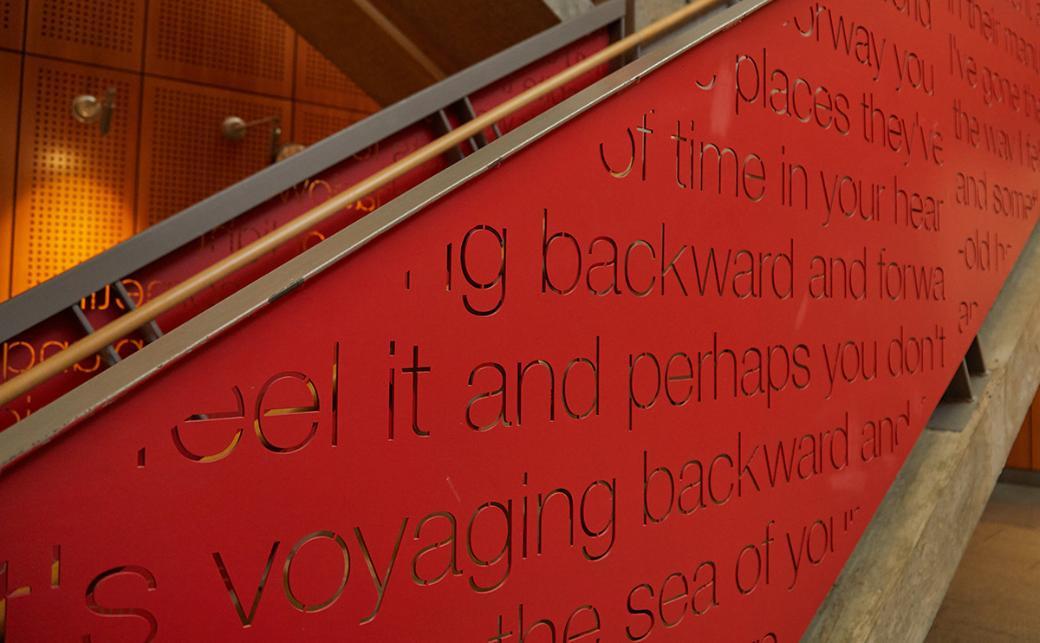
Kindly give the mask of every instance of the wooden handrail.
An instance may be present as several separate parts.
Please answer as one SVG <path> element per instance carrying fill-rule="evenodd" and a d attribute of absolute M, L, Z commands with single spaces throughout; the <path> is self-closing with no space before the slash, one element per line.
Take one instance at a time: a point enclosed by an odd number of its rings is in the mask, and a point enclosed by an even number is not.
<path fill-rule="evenodd" d="M 615 58 L 657 37 L 709 9 L 724 4 L 724 0 L 695 0 L 681 9 L 616 42 L 456 128 L 336 195 L 285 224 L 206 268 L 149 301 L 119 317 L 35 366 L 0 385 L 0 405 L 9 402 L 82 360 L 90 357 L 198 293 L 308 230 L 348 206 L 478 134 L 509 115 Z"/>

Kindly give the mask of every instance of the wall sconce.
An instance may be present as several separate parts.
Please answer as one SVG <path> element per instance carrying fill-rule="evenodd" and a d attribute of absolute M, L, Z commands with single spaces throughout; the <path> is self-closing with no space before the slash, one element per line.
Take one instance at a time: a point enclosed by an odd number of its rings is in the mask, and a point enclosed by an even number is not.
<path fill-rule="evenodd" d="M 94 95 L 80 95 L 73 99 L 71 108 L 73 117 L 80 123 L 89 124 L 98 122 L 103 136 L 110 130 L 112 115 L 116 106 L 115 101 L 116 89 L 111 87 L 106 90 L 104 98 L 100 100 Z"/>
<path fill-rule="evenodd" d="M 286 159 L 303 151 L 306 147 L 302 144 L 293 142 L 288 142 L 277 147 L 274 156 L 274 162 L 278 162 Z"/>
<path fill-rule="evenodd" d="M 305 146 L 294 142 L 281 143 L 282 130 L 280 126 L 280 118 L 276 116 L 267 117 L 248 122 L 240 117 L 231 115 L 225 118 L 221 126 L 221 131 L 224 137 L 232 141 L 240 141 L 245 138 L 250 128 L 260 125 L 272 124 L 271 137 L 271 150 L 270 154 L 271 162 L 278 162 L 303 150 Z"/>

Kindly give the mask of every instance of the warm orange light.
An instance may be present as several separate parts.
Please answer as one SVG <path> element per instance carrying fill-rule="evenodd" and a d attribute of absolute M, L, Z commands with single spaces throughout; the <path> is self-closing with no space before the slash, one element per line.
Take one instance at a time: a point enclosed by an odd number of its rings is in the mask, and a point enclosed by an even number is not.
<path fill-rule="evenodd" d="M 122 180 L 92 163 L 93 159 L 72 148 L 53 146 L 39 152 L 40 165 L 34 171 L 30 190 L 21 190 L 17 196 L 12 288 L 12 295 L 17 294 L 96 255 L 133 234 L 132 196 L 121 192 Z"/>

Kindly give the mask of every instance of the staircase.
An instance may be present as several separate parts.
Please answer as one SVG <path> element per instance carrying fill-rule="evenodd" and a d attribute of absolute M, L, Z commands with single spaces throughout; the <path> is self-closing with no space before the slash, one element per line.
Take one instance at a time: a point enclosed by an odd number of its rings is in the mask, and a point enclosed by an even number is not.
<path fill-rule="evenodd" d="M 276 164 L 151 227 L 115 247 L 7 301 L 0 304 L 0 338 L 3 342 L 1 383 L 37 365 L 70 343 L 158 296 L 193 275 L 424 144 L 514 96 L 526 86 L 600 50 L 619 33 L 623 2 L 607 2 L 574 20 L 555 26 L 382 110 L 290 158 Z M 304 235 L 166 313 L 134 335 L 120 339 L 99 354 L 86 359 L 31 392 L 0 406 L 0 428 L 10 426 L 248 283 L 427 178 L 537 113 L 537 108 L 520 113 L 343 210 L 334 219 L 307 231 Z M 563 89 L 556 101 L 605 73 L 603 69 Z"/>
<path fill-rule="evenodd" d="M 969 77 L 945 69 L 951 39 L 1011 80 L 1024 72 L 992 51 L 964 16 L 928 2 L 841 7 L 747 0 L 716 10 L 613 72 L 601 67 L 551 98 L 554 105 L 503 124 L 312 233 L 163 317 L 144 347 L 94 373 L 68 373 L 31 393 L 52 400 L 0 433 L 0 633 L 12 640 L 435 640 L 918 640 L 924 636 L 1001 465 L 1040 376 L 1035 357 L 1036 272 L 1033 125 L 1009 100 L 993 109 Z M 199 205 L 196 212 L 239 211 L 227 217 L 261 230 L 348 186 L 423 139 L 410 123 L 355 139 L 351 129 Z M 151 238 L 178 240 L 134 264 L 127 249 L 81 267 L 42 286 L 79 299 L 110 283 L 178 280 L 204 259 L 234 248 L 236 234 L 174 223 Z M 510 102 L 517 79 L 500 82 L 484 104 L 476 81 L 430 101 L 446 132 Z M 560 36 L 574 58 L 634 48 L 643 35 L 612 43 L 602 21 Z M 34 291 L 0 306 L 6 336 L 52 328 L 18 312 L 52 299 Z M 975 136 L 976 127 L 997 127 L 1023 143 L 1009 159 Z M 1033 34 L 1032 16 L 1002 5 L 1001 22 Z M 283 203 L 277 194 L 303 181 L 303 190 Z M 391 135 L 370 157 L 350 157 Z"/>

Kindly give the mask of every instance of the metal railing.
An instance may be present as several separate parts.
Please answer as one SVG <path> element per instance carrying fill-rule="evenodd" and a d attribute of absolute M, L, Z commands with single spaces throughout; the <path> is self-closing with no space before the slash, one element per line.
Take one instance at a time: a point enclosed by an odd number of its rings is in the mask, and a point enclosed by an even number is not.
<path fill-rule="evenodd" d="M 348 206 L 489 129 L 501 120 L 640 45 L 652 40 L 714 7 L 728 4 L 717 0 L 695 0 L 683 8 L 612 44 L 577 63 L 464 123 L 397 161 L 348 188 L 332 196 L 327 200 L 137 307 L 88 334 L 46 360 L 0 385 L 0 405 L 9 402 L 81 361 L 105 350 L 116 341 L 152 322 L 160 315 L 306 232 Z"/>
<path fill-rule="evenodd" d="M 504 116 L 603 63 L 669 31 L 700 14 L 711 14 L 690 30 L 522 124 L 511 133 L 468 156 L 303 253 L 187 321 L 167 335 L 121 363 L 119 367 L 106 370 L 0 434 L 0 471 L 47 443 L 90 414 L 177 359 L 184 356 L 411 217 L 424 208 L 594 106 L 625 89 L 664 64 L 733 25 L 771 0 L 745 0 L 734 5 L 716 0 L 699 0 L 670 16 L 606 48 L 590 58 L 519 95 L 349 189 L 337 202 L 344 203 L 407 171 L 411 167 L 478 132 Z M 327 203 L 300 216 L 308 222 L 295 221 L 261 239 L 192 278 L 176 290 L 181 297 L 218 273 L 226 274 L 241 266 L 241 259 L 276 240 L 284 240 L 332 211 L 334 206 Z M 105 345 L 111 335 L 144 322 L 157 311 L 155 300 L 136 310 L 133 323 L 123 322 L 118 329 L 109 329 L 115 322 L 97 331 L 105 338 L 81 341 L 43 363 L 54 362 L 73 350 L 86 351 Z M 32 387 L 36 368 L 7 383 Z M 11 387 L 4 393 L 18 395 Z"/>
<path fill-rule="evenodd" d="M 122 279 L 251 210 L 298 184 L 407 128 L 432 116 L 442 132 L 451 127 L 446 111 L 453 110 L 460 121 L 474 117 L 468 96 L 597 30 L 609 27 L 620 38 L 625 12 L 625 0 L 609 0 L 580 16 L 544 31 L 376 113 L 284 160 L 264 169 L 145 230 L 104 252 L 0 304 L 0 343 L 68 309 L 75 314 L 78 301 L 111 285 L 126 307 L 133 308 L 132 298 L 119 293 Z M 153 328 L 152 333 L 158 336 L 159 328 Z"/>

